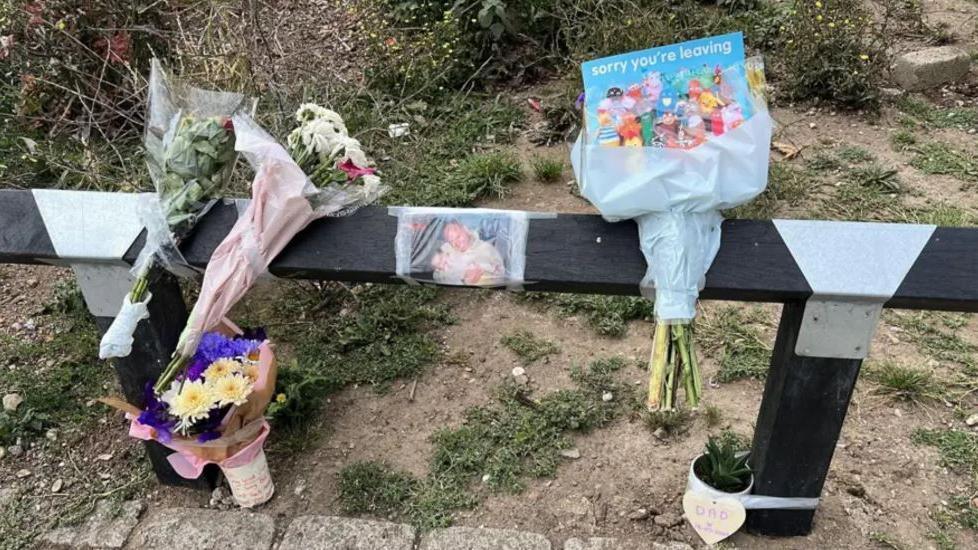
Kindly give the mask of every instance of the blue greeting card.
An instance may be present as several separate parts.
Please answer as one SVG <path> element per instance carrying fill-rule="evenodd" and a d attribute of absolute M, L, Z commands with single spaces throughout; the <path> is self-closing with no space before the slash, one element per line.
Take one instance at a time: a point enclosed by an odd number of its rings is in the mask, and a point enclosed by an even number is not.
<path fill-rule="evenodd" d="M 742 33 L 737 32 L 593 60 L 582 64 L 585 98 L 586 138 L 589 145 L 665 147 L 691 148 L 736 127 L 753 114 L 744 65 L 745 58 Z"/>

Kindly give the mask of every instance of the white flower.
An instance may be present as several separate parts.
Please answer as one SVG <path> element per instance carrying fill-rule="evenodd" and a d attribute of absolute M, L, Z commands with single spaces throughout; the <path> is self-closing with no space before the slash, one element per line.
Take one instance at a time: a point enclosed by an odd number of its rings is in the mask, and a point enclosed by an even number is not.
<path fill-rule="evenodd" d="M 241 363 L 232 359 L 222 358 L 214 362 L 202 373 L 205 380 L 210 381 L 232 375 L 241 371 L 242 367 Z"/>
<path fill-rule="evenodd" d="M 201 380 L 196 381 L 184 381 L 178 392 L 168 403 L 170 407 L 170 413 L 180 418 L 183 426 L 187 427 L 194 422 L 207 416 L 210 410 L 216 406 L 216 399 L 208 386 Z"/>
<path fill-rule="evenodd" d="M 209 383 L 212 394 L 221 407 L 230 404 L 239 405 L 244 404 L 252 391 L 253 387 L 250 381 L 246 376 L 233 375 L 217 379 L 214 383 Z"/>

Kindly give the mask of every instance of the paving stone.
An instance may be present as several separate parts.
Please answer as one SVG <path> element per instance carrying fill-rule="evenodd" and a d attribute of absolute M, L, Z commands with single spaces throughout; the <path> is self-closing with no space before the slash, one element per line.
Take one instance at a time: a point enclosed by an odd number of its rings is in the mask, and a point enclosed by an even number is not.
<path fill-rule="evenodd" d="M 518 531 L 499 529 L 481 529 L 461 527 L 452 527 L 444 529 L 435 530 L 424 536 L 418 550 L 551 550 L 551 543 L 543 535 Z"/>
<path fill-rule="evenodd" d="M 893 66 L 892 75 L 895 82 L 902 88 L 909 91 L 917 91 L 936 87 L 948 82 L 959 80 L 969 72 L 971 63 L 969 53 L 952 45 L 928 48 L 908 53 L 899 56 Z"/>
<path fill-rule="evenodd" d="M 169 508 L 151 511 L 131 534 L 126 548 L 134 550 L 261 550 L 270 548 L 274 537 L 274 520 L 270 516 L 245 510 L 223 511 L 188 508 Z"/>
<path fill-rule="evenodd" d="M 118 549 L 124 546 L 131 532 L 135 528 L 144 509 L 143 503 L 138 501 L 126 501 L 120 505 L 107 501 L 99 501 L 96 505 L 95 511 L 79 525 L 59 528 L 45 534 L 38 540 L 40 548 L 105 549 Z"/>
<path fill-rule="evenodd" d="M 609 538 L 593 538 L 585 539 L 571 538 L 564 543 L 563 550 L 693 550 L 689 544 L 678 542 L 668 542 L 664 543 L 645 541 L 632 541 Z"/>
<path fill-rule="evenodd" d="M 350 518 L 323 516 L 301 516 L 291 522 L 277 550 L 412 550 L 415 539 L 415 531 L 411 526 L 382 521 L 372 521 Z"/>

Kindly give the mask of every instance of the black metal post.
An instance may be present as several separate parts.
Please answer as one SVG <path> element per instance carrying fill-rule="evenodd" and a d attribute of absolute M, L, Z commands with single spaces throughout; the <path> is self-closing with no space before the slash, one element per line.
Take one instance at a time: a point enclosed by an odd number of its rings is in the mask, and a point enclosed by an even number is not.
<path fill-rule="evenodd" d="M 837 359 L 804 357 L 794 354 L 805 306 L 804 302 L 789 302 L 784 307 L 756 426 L 751 454 L 751 463 L 755 478 L 754 492 L 759 495 L 810 498 L 820 496 L 862 361 L 858 359 Z M 810 534 L 815 510 L 753 510 L 748 512 L 745 528 L 752 533 L 773 536 L 796 536 Z"/>
<path fill-rule="evenodd" d="M 135 333 L 132 353 L 128 357 L 112 360 L 125 398 L 129 402 L 138 406 L 144 405 L 144 393 L 147 383 L 154 382 L 169 361 L 180 334 L 186 324 L 188 314 L 177 280 L 170 275 L 165 273 L 150 283 L 149 289 L 153 297 L 149 304 L 150 317 L 140 322 Z M 161 484 L 211 490 L 216 486 L 220 470 L 215 465 L 208 466 L 199 479 L 187 479 L 180 476 L 172 469 L 167 458 L 173 451 L 153 441 L 147 441 L 146 451 L 158 479 Z M 97 325 L 104 334 L 113 319 L 109 317 L 96 317 Z"/>

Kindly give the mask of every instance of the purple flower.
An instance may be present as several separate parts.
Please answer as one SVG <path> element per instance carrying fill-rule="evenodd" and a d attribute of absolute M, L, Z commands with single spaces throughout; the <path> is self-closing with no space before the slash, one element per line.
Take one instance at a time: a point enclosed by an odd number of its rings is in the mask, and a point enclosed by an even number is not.
<path fill-rule="evenodd" d="M 195 381 L 201 378 L 204 372 L 209 367 L 209 362 L 200 358 L 195 358 L 187 369 L 186 374 L 187 379 L 191 381 Z"/>
<path fill-rule="evenodd" d="M 216 431 L 208 431 L 200 434 L 197 438 L 197 442 L 201 443 L 205 443 L 209 441 L 215 440 L 221 436 L 220 432 Z"/>
<path fill-rule="evenodd" d="M 153 385 L 151 381 L 146 386 L 144 393 L 146 405 L 138 419 L 141 424 L 152 427 L 156 430 L 158 440 L 163 443 L 169 443 L 172 439 L 172 430 L 176 425 L 177 421 L 169 415 L 167 404 L 157 399 L 153 391 Z"/>
<path fill-rule="evenodd" d="M 585 100 L 585 93 L 581 92 L 575 101 L 574 106 L 575 104 L 575 108 L 579 109 L 583 107 Z"/>
<path fill-rule="evenodd" d="M 221 358 L 231 358 L 245 356 L 258 347 L 264 340 L 237 338 L 228 338 L 221 334 L 214 332 L 210 332 L 203 335 L 194 356 L 194 361 L 204 361 L 208 365 Z"/>

